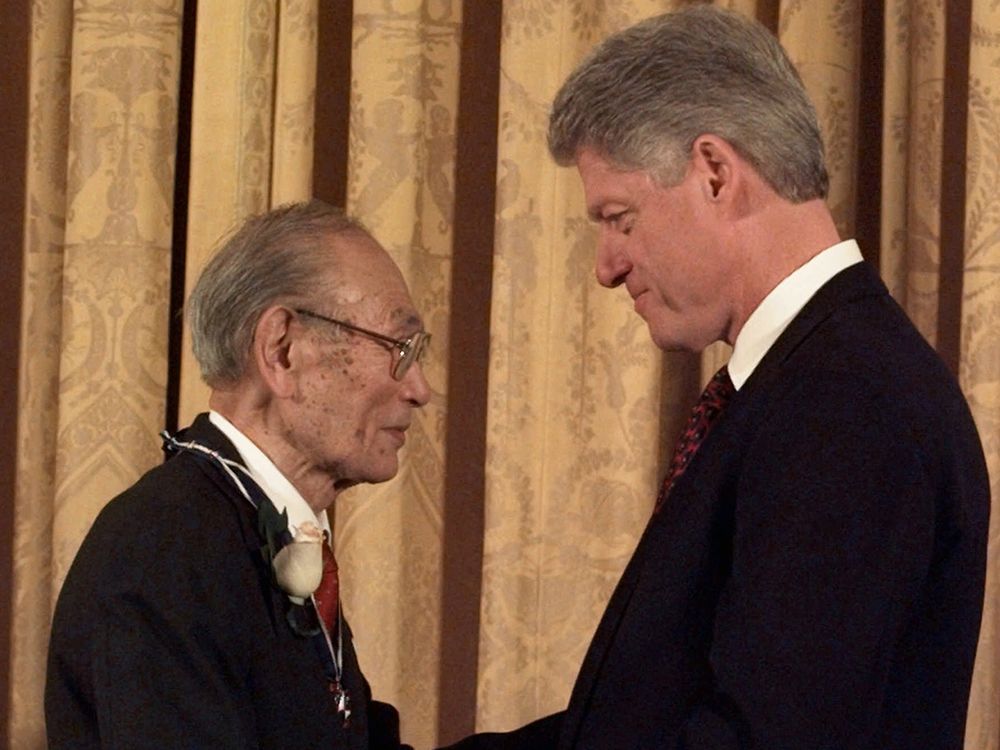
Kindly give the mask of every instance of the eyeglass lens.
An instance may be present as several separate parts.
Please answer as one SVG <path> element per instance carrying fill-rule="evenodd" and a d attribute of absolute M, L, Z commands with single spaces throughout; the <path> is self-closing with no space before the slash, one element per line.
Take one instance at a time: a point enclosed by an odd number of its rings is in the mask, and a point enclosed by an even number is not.
<path fill-rule="evenodd" d="M 404 376 L 414 361 L 421 361 L 430 339 L 430 335 L 425 332 L 418 332 L 402 346 L 399 349 L 400 354 L 395 363 L 392 374 L 395 380 L 401 380 Z"/>

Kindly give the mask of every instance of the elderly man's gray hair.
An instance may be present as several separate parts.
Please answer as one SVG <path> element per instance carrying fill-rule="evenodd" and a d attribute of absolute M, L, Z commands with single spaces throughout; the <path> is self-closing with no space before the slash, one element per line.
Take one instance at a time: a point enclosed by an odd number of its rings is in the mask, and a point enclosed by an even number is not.
<path fill-rule="evenodd" d="M 200 366 L 203 379 L 212 387 L 237 382 L 245 372 L 256 325 L 263 311 L 273 304 L 303 305 L 330 291 L 331 280 L 336 278 L 335 255 L 328 251 L 331 237 L 349 233 L 369 234 L 359 222 L 344 215 L 342 211 L 317 200 L 283 206 L 250 218 L 221 247 L 204 269 L 187 302 L 187 312 L 195 356 Z"/>

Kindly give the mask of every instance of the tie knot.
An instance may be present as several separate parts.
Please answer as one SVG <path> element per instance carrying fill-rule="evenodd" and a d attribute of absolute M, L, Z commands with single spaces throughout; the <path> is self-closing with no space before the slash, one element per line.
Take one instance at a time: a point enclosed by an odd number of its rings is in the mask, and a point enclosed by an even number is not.
<path fill-rule="evenodd" d="M 316 607 L 317 613 L 324 623 L 328 632 L 332 633 L 336 632 L 336 626 L 339 602 L 339 582 L 338 567 L 333 553 L 329 545 L 324 541 L 322 548 L 323 568 L 322 580 L 313 595 L 313 599 Z"/>
<path fill-rule="evenodd" d="M 659 510 L 674 484 L 684 471 L 735 392 L 735 388 L 729 375 L 727 366 L 723 366 L 711 379 L 702 393 L 682 433 L 656 503 L 655 511 Z"/>
<path fill-rule="evenodd" d="M 714 405 L 721 411 L 732 397 L 735 392 L 735 387 L 729 375 L 727 366 L 722 366 L 710 380 L 706 386 L 699 400 L 699 407 L 703 403 L 710 406 Z"/>

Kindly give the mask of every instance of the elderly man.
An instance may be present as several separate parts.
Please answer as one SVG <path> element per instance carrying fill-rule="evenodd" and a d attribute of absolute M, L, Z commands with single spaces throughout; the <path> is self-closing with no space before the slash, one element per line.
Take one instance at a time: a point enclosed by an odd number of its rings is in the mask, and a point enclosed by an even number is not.
<path fill-rule="evenodd" d="M 430 393 L 419 362 L 428 340 L 400 272 L 383 248 L 358 224 L 320 202 L 283 207 L 249 220 L 210 261 L 191 295 L 188 308 L 196 356 L 211 390 L 210 411 L 165 444 L 173 456 L 108 504 L 96 520 L 68 574 L 54 616 L 46 694 L 46 717 L 51 748 L 399 748 L 397 716 L 393 707 L 373 701 L 353 650 L 350 631 L 340 611 L 326 512 L 341 491 L 360 482 L 381 482 L 393 478 L 414 410 L 427 403 Z"/>
<path fill-rule="evenodd" d="M 730 363 L 709 384 L 678 446 L 651 519 L 596 631 L 565 712 L 512 736 L 482 736 L 468 746 L 594 748 L 952 750 L 961 746 L 983 597 L 989 493 L 980 441 L 957 382 L 892 299 L 853 241 L 841 241 L 826 204 L 827 178 L 817 118 L 792 64 L 767 29 L 732 12 L 700 5 L 638 24 L 604 41 L 567 80 L 554 101 L 548 143 L 556 160 L 580 171 L 589 215 L 598 225 L 597 278 L 606 288 L 624 285 L 659 348 L 698 351 L 718 339 L 734 345 Z"/>

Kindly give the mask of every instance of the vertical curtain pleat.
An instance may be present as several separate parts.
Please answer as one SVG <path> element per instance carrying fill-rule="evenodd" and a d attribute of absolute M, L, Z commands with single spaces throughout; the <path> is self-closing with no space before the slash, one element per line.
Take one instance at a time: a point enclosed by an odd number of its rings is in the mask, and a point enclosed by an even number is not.
<path fill-rule="evenodd" d="M 449 744 L 475 731 L 479 638 L 486 441 L 486 399 L 490 342 L 490 304 L 494 246 L 499 75 L 502 8 L 498 3 L 463 4 L 459 100 L 456 114 L 454 212 L 462 221 L 454 222 L 450 305 L 447 409 L 445 424 L 444 482 L 441 621 L 440 684 L 438 707 L 440 744 Z"/>
<path fill-rule="evenodd" d="M 317 0 L 257 0 L 237 4 L 222 0 L 201 0 L 198 6 L 191 134 L 191 159 L 185 257 L 185 288 L 189 292 L 218 243 L 248 216 L 281 204 L 310 198 L 312 181 L 317 40 Z M 209 392 L 191 352 L 189 332 L 185 327 L 180 368 L 179 424 L 184 425 L 207 408 Z"/>
<path fill-rule="evenodd" d="M 432 402 L 417 414 L 409 431 L 398 477 L 386 484 L 352 490 L 336 502 L 336 537 L 346 612 L 355 631 L 359 657 L 376 696 L 394 702 L 402 713 L 404 735 L 417 746 L 433 746 L 437 733 L 441 606 L 442 510 L 447 378 L 455 144 L 462 3 L 452 1 L 392 5 L 372 0 L 355 0 L 347 209 L 365 223 L 398 263 L 434 342 L 423 370 L 433 390 Z"/>
<path fill-rule="evenodd" d="M 969 750 L 996 750 L 1000 745 L 1000 702 L 997 697 L 1000 680 L 1000 602 L 997 564 L 1000 559 L 1000 373 L 1000 5 L 989 0 L 976 0 L 972 5 L 968 111 L 967 168 L 961 350 L 959 377 L 981 434 L 990 474 L 994 501 L 991 522 L 985 608 L 970 702 L 965 749 Z"/>
<path fill-rule="evenodd" d="M 274 106 L 271 199 L 271 206 L 308 199 L 312 193 L 312 181 L 317 45 L 318 35 L 316 25 L 318 0 L 280 0 L 279 11 Z"/>
<path fill-rule="evenodd" d="M 906 239 L 909 215 L 911 148 L 911 131 L 917 124 L 908 125 L 912 103 L 917 100 L 914 82 L 916 72 L 910 50 L 910 3 L 906 0 L 887 0 L 885 12 L 884 119 L 882 156 L 883 168 L 882 176 L 881 243 L 880 272 L 893 297 L 903 305 L 907 287 Z"/>
<path fill-rule="evenodd" d="M 886 85 L 883 160 L 883 219 L 881 265 L 882 274 L 891 292 L 930 343 L 936 344 L 937 333 L 940 250 L 940 197 L 945 39 L 944 34 L 944 9 L 937 4 L 890 0 L 886 7 Z"/>
<path fill-rule="evenodd" d="M 122 14 L 116 9 L 79 2 L 75 7 L 70 102 L 70 138 L 67 187 L 56 474 L 53 591 L 57 591 L 82 537 L 101 506 L 159 460 L 157 430 L 163 418 L 166 371 L 166 309 L 169 287 L 169 265 L 180 16 L 180 3 L 170 7 L 147 1 Z"/>
<path fill-rule="evenodd" d="M 19 358 L 17 479 L 15 503 L 9 735 L 12 747 L 42 748 L 45 742 L 41 706 L 49 626 L 52 609 L 53 506 L 58 415 L 62 293 L 62 272 L 66 206 L 66 153 L 68 149 L 69 91 L 72 12 L 69 6 L 33 4 L 30 85 L 30 136 L 27 162 L 23 304 Z"/>
<path fill-rule="evenodd" d="M 649 2 L 554 4 L 543 9 L 530 2 L 505 2 L 501 58 L 500 120 L 487 441 L 485 525 L 477 724 L 481 730 L 510 727 L 565 706 L 575 674 L 599 617 L 652 507 L 658 471 L 661 357 L 623 290 L 601 290 L 593 276 L 594 232 L 587 219 L 576 172 L 558 167 L 548 157 L 545 140 L 549 103 L 566 75 L 596 41 L 606 34 L 673 4 Z"/>
<path fill-rule="evenodd" d="M 17 498 L 14 639 L 12 743 L 29 747 L 43 744 L 41 711 L 45 648 L 51 605 L 86 530 L 104 504 L 158 460 L 157 429 L 162 422 L 165 396 L 167 323 L 181 3 L 134 2 L 126 9 L 79 1 L 70 8 L 53 3 L 36 5 L 31 119 L 40 137 L 33 142 L 29 179 L 25 344 L 20 434 L 21 481 Z"/>
<path fill-rule="evenodd" d="M 798 70 L 808 93 L 816 108 L 825 144 L 827 168 L 830 175 L 830 190 L 827 200 L 841 236 L 854 237 L 856 169 L 856 134 L 859 80 L 860 0 L 814 0 L 808 3 L 786 0 L 781 5 L 778 36 Z M 816 29 L 823 29 L 824 33 L 818 34 Z"/>
<path fill-rule="evenodd" d="M 235 229 L 246 216 L 268 210 L 271 199 L 272 152 L 274 140 L 274 101 L 278 16 L 276 3 L 271 0 L 249 0 L 243 3 L 226 0 L 200 0 L 198 5 L 191 133 L 191 149 L 185 287 L 189 292 L 220 238 Z M 208 406 L 208 392 L 191 353 L 189 330 L 185 326 L 181 367 L 178 424 L 185 425 Z"/>

